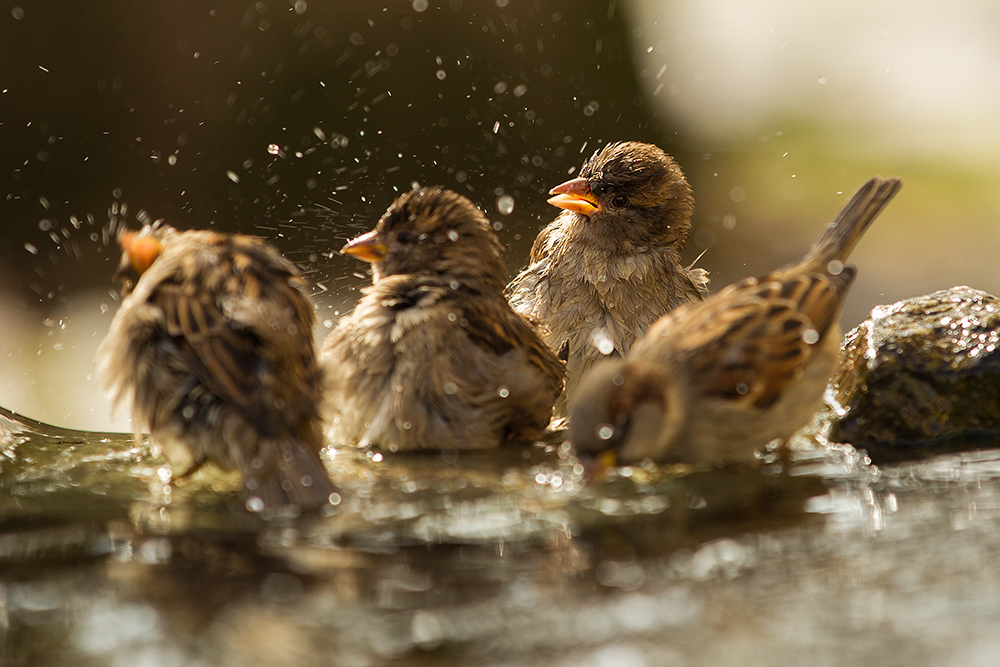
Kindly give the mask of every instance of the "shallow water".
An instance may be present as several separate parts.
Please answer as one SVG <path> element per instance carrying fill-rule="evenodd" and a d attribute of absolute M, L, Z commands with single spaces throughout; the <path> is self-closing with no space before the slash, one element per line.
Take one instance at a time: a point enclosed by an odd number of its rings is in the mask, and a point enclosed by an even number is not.
<path fill-rule="evenodd" d="M 237 478 L 200 474 L 177 489 L 165 489 L 157 472 L 163 464 L 125 435 L 65 431 L 3 413 L 0 426 L 0 665 L 584 665 L 605 666 L 756 664 L 996 664 L 1000 656 L 1000 561 L 1000 451 L 956 454 L 879 469 L 849 448 L 823 448 L 803 438 L 786 460 L 770 463 L 763 471 L 626 468 L 588 485 L 574 456 L 559 441 L 481 454 L 372 457 L 371 453 L 339 451 L 332 463 L 345 498 L 332 516 L 263 521 L 238 509 Z"/>

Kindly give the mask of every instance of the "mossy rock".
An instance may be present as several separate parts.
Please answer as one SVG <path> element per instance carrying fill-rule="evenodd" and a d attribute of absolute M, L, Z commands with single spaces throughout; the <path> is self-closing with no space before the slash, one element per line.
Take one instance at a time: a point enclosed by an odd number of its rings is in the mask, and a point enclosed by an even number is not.
<path fill-rule="evenodd" d="M 849 333 L 844 344 L 844 360 L 832 383 L 833 395 L 839 405 L 830 438 L 859 446 L 927 443 L 974 434 L 1000 432 L 1000 298 L 963 286 L 874 308 L 869 318 Z"/>

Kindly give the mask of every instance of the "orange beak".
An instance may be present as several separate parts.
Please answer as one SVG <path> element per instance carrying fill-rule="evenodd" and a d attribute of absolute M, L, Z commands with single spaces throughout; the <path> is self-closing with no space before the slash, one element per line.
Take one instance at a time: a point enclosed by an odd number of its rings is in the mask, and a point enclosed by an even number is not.
<path fill-rule="evenodd" d="M 377 263 L 383 261 L 386 255 L 387 249 L 386 245 L 377 238 L 376 232 L 374 230 L 355 238 L 350 241 L 341 249 L 341 253 L 350 255 L 364 261 L 372 263 Z"/>
<path fill-rule="evenodd" d="M 163 245 L 161 241 L 151 236 L 144 236 L 134 231 L 123 231 L 119 237 L 119 243 L 123 250 L 129 258 L 131 265 L 140 276 L 147 271 L 163 249 Z"/>
<path fill-rule="evenodd" d="M 595 456 L 583 456 L 579 458 L 580 462 L 584 467 L 585 475 L 590 482 L 601 482 L 608 474 L 609 470 L 615 468 L 617 464 L 617 453 L 613 450 L 607 450 Z"/>
<path fill-rule="evenodd" d="M 599 202 L 590 190 L 587 180 L 583 178 L 576 178 L 561 184 L 551 189 L 549 194 L 554 196 L 547 200 L 551 205 L 588 216 L 601 209 Z"/>

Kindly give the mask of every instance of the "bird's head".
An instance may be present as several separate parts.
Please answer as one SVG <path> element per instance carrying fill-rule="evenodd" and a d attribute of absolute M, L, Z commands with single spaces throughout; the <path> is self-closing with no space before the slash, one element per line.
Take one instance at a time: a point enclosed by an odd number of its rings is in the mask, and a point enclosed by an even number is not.
<path fill-rule="evenodd" d="M 372 264 L 375 282 L 389 275 L 435 275 L 479 291 L 486 289 L 501 291 L 508 278 L 501 245 L 484 214 L 464 196 L 438 186 L 407 192 L 396 199 L 372 230 L 348 242 L 341 251 Z"/>
<path fill-rule="evenodd" d="M 679 166 L 670 156 L 654 145 L 636 142 L 620 142 L 606 145 L 585 162 L 578 177 L 552 188 L 549 203 L 581 216 L 592 233 L 613 239 L 619 239 L 631 245 L 675 245 L 683 243 L 688 235 L 694 204 L 691 189 Z"/>
<path fill-rule="evenodd" d="M 619 463 L 630 464 L 655 456 L 664 443 L 672 439 L 679 427 L 671 412 L 679 407 L 670 405 L 669 394 L 670 379 L 659 373 L 644 371 L 636 362 L 623 359 L 608 359 L 594 366 L 583 379 L 571 403 L 569 413 L 569 439 L 587 468 L 600 468 Z"/>
<path fill-rule="evenodd" d="M 122 255 L 113 280 L 123 295 L 131 293 L 139 279 L 153 264 L 162 252 L 167 237 L 175 232 L 174 228 L 159 222 L 145 225 L 138 231 L 124 230 L 119 234 L 118 241 L 122 251 Z"/>

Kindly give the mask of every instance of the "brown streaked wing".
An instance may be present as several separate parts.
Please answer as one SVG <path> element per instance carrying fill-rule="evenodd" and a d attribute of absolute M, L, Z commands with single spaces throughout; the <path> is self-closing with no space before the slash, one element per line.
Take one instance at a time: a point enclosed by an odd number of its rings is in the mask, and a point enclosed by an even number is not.
<path fill-rule="evenodd" d="M 505 300 L 479 299 L 464 299 L 461 304 L 463 317 L 462 324 L 470 338 L 475 344 L 491 353 L 499 356 L 515 347 L 524 350 L 531 364 L 540 370 L 552 388 L 561 391 L 565 366 L 535 334 L 528 322 L 510 309 Z"/>
<path fill-rule="evenodd" d="M 181 349 L 181 354 L 192 366 L 191 370 L 213 394 L 247 408 L 261 401 L 261 390 L 257 376 L 257 359 L 253 353 L 259 344 L 257 338 L 249 331 L 234 329 L 228 322 L 213 296 L 208 294 L 190 294 L 176 283 L 164 283 L 150 295 L 150 302 L 162 309 L 167 332 Z"/>
<path fill-rule="evenodd" d="M 756 407 L 765 408 L 774 402 L 786 388 L 794 382 L 821 347 L 820 342 L 807 343 L 802 335 L 809 329 L 816 330 L 821 342 L 839 313 L 843 287 L 823 274 L 786 276 L 783 280 L 746 281 L 731 289 L 737 293 L 723 300 L 712 299 L 715 303 L 728 302 L 726 308 L 698 308 L 698 318 L 685 317 L 675 335 L 682 349 L 681 355 L 692 380 L 706 397 L 743 402 Z"/>

